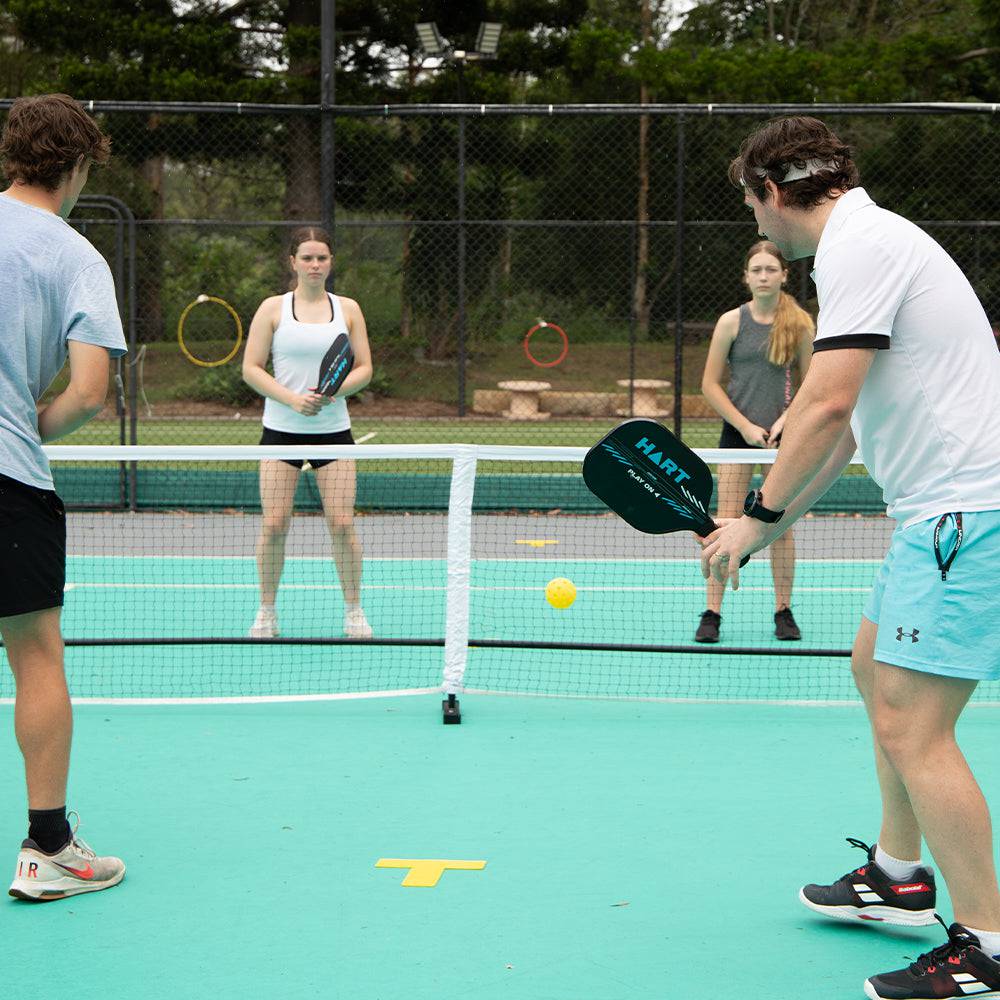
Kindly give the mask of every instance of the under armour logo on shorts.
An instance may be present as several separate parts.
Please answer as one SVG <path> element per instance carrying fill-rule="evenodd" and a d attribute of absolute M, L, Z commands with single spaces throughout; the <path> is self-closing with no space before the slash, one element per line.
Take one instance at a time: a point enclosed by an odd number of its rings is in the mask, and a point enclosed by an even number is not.
<path fill-rule="evenodd" d="M 910 632 L 905 632 L 902 626 L 897 627 L 897 634 L 896 639 L 901 642 L 904 636 L 910 638 L 912 643 L 918 642 L 919 629 L 915 628 Z"/>

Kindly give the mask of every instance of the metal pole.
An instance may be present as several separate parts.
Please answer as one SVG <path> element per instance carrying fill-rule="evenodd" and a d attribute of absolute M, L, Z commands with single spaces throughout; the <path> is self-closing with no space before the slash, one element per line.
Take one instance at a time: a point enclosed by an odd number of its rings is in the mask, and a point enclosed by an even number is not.
<path fill-rule="evenodd" d="M 458 303 L 457 328 L 458 373 L 457 378 L 458 410 L 459 417 L 466 416 L 466 371 L 467 361 L 466 338 L 466 229 L 465 225 L 466 203 L 466 120 L 464 111 L 459 111 L 458 130 L 458 197 L 457 288 Z M 456 61 L 458 77 L 459 97 L 460 104 L 464 104 L 465 99 L 464 76 L 464 67 L 461 61 Z"/>
<path fill-rule="evenodd" d="M 635 222 L 631 228 L 632 239 L 631 244 L 630 288 L 629 343 L 629 382 L 627 408 L 629 417 L 634 417 L 634 386 L 636 374 L 636 306 L 635 289 L 637 274 L 637 266 L 639 235 L 639 223 Z"/>
<path fill-rule="evenodd" d="M 680 438 L 682 434 L 683 376 L 684 307 L 683 290 L 684 268 L 684 219 L 685 207 L 684 195 L 685 121 L 683 111 L 677 119 L 676 180 L 675 271 L 675 322 L 674 397 L 674 434 Z"/>
<path fill-rule="evenodd" d="M 126 324 L 126 332 L 129 353 L 134 360 L 137 347 L 136 255 L 136 219 L 130 208 L 118 198 L 108 195 L 94 195 L 82 198 L 78 203 L 81 207 L 101 207 L 113 213 L 119 226 L 124 223 L 127 233 L 128 260 L 127 294 L 128 315 Z M 129 422 L 129 444 L 137 444 L 137 399 L 136 366 L 134 361 L 128 365 L 128 384 L 127 394 Z M 137 509 L 137 466 L 135 462 L 129 462 L 127 478 L 127 504 L 131 510 Z M 120 272 L 116 281 L 116 292 L 120 312 L 125 301 Z M 121 253 L 116 251 L 116 270 L 121 261 Z M 119 434 L 124 435 L 124 416 Z M 118 370 L 120 376 L 122 366 L 119 359 Z M 117 245 L 121 244 L 120 234 L 117 238 Z"/>
<path fill-rule="evenodd" d="M 321 218 L 332 239 L 336 239 L 335 232 L 335 129 L 334 110 L 336 101 L 335 90 L 336 41 L 335 36 L 336 0 L 322 0 L 321 21 L 321 92 L 320 96 L 321 138 Z M 334 283 L 334 268 L 331 269 L 328 285 L 332 292 Z"/>

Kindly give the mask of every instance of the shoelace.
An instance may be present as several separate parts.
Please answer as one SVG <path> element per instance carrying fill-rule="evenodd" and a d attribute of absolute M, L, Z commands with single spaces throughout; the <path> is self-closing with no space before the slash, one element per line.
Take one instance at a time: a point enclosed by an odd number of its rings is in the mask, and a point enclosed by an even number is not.
<path fill-rule="evenodd" d="M 851 846 L 865 851 L 868 857 L 868 864 L 873 863 L 874 847 L 867 844 L 862 841 L 855 838 L 847 837 L 846 840 Z M 842 878 L 848 878 L 855 875 L 866 875 L 868 865 L 863 865 L 845 874 Z"/>
<path fill-rule="evenodd" d="M 949 940 L 944 944 L 918 957 L 916 961 L 911 964 L 910 971 L 915 975 L 921 976 L 934 973 L 938 965 L 948 962 L 957 965 L 965 951 L 974 946 L 974 941 L 968 936 L 960 932 L 954 932 L 945 923 L 939 915 L 935 914 L 935 919 L 944 927 Z"/>
<path fill-rule="evenodd" d="M 71 842 L 76 849 L 88 860 L 93 860 L 97 857 L 96 853 L 87 843 L 77 836 L 77 832 L 80 824 L 80 818 L 78 813 L 74 811 L 67 812 L 67 819 L 69 822 L 71 817 L 76 819 L 71 828 Z"/>

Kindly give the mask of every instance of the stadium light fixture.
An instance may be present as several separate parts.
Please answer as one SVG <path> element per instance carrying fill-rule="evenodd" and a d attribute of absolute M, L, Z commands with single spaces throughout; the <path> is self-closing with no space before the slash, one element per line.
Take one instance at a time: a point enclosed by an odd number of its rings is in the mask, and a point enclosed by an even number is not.
<path fill-rule="evenodd" d="M 448 51 L 448 46 L 441 34 L 435 22 L 418 22 L 415 26 L 420 46 L 428 56 L 442 56 Z"/>
<path fill-rule="evenodd" d="M 503 26 L 500 22 L 480 22 L 480 24 L 475 47 L 477 56 L 484 58 L 496 58 L 500 37 Z"/>

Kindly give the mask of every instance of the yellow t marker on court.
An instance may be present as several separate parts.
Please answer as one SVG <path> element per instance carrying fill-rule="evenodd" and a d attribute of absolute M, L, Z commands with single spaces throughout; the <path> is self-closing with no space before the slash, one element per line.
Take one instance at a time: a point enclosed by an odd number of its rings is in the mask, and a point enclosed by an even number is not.
<path fill-rule="evenodd" d="M 558 544 L 558 540 L 548 539 L 516 539 L 514 544 L 525 545 L 536 548 L 541 548 L 547 545 L 553 545 Z"/>
<path fill-rule="evenodd" d="M 445 870 L 483 870 L 486 865 L 486 860 L 401 859 L 393 859 L 383 858 L 376 862 L 376 868 L 397 868 L 410 869 L 401 884 L 405 887 L 434 887 Z"/>

